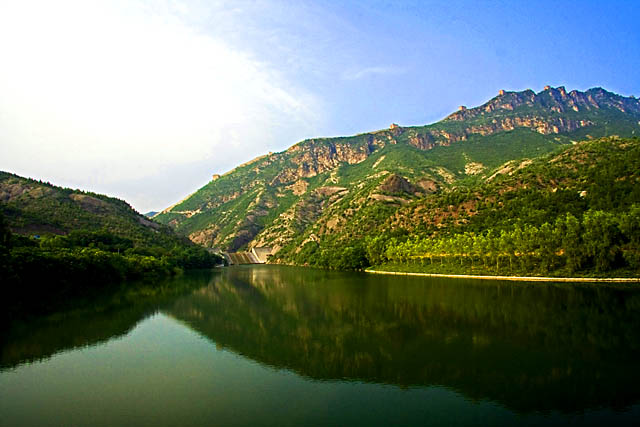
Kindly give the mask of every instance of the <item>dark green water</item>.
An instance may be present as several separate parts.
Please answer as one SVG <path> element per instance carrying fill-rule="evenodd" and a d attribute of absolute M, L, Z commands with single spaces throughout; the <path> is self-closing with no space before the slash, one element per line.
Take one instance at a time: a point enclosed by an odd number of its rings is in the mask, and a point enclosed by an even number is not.
<path fill-rule="evenodd" d="M 229 268 L 218 272 L 191 274 L 175 280 L 181 293 L 119 294 L 85 307 L 5 326 L 0 343 L 0 426 L 42 425 L 274 425 L 632 425 L 640 423 L 640 287 L 618 286 L 496 282 L 341 273 L 288 267 L 258 266 Z"/>

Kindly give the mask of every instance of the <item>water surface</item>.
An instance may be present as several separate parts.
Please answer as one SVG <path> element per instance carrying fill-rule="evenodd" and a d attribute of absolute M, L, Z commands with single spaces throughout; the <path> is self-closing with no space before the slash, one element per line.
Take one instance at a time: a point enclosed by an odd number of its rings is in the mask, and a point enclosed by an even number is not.
<path fill-rule="evenodd" d="M 640 364 L 640 290 L 633 286 L 496 282 L 360 274 L 274 266 L 236 267 L 177 278 L 174 285 L 185 292 L 131 297 L 116 296 L 105 302 L 8 326 L 2 336 L 0 362 L 0 425 L 438 425 L 637 424 L 640 419 Z"/>

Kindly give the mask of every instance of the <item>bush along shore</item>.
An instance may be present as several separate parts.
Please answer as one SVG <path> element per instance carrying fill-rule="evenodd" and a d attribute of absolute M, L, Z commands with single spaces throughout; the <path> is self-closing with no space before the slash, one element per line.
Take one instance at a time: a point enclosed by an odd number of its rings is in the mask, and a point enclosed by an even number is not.
<path fill-rule="evenodd" d="M 54 301 L 93 293 L 97 290 L 118 286 L 125 281 L 143 280 L 149 284 L 157 283 L 161 278 L 179 274 L 186 269 L 210 268 L 223 262 L 222 258 L 198 246 L 187 243 L 161 246 L 137 245 L 129 239 L 115 235 L 105 230 L 94 231 L 76 230 L 64 236 L 58 235 L 27 237 L 12 233 L 0 215 L 0 279 L 5 307 L 20 307 L 28 300 Z"/>
<path fill-rule="evenodd" d="M 518 226 L 498 232 L 492 230 L 482 233 L 467 232 L 434 238 L 416 238 L 399 241 L 393 238 L 383 243 L 371 238 L 367 256 L 377 262 L 374 270 L 456 275 L 460 274 L 473 275 L 570 277 L 637 277 L 640 270 L 640 205 L 633 204 L 626 212 L 613 213 L 596 210 L 588 211 L 579 219 L 569 213 L 556 219 L 554 223 L 545 222 L 539 227 L 528 225 L 522 227 Z"/>
<path fill-rule="evenodd" d="M 386 265 L 381 267 L 374 267 L 363 270 L 368 273 L 387 275 L 417 276 L 424 277 L 439 277 L 463 279 L 472 279 L 495 280 L 526 282 L 590 282 L 595 283 L 599 282 L 610 283 L 640 283 L 640 277 L 609 277 L 605 278 L 599 277 L 572 277 L 550 276 L 514 276 L 478 274 L 465 274 L 427 273 L 420 271 L 406 271 L 412 269 L 402 265 Z"/>

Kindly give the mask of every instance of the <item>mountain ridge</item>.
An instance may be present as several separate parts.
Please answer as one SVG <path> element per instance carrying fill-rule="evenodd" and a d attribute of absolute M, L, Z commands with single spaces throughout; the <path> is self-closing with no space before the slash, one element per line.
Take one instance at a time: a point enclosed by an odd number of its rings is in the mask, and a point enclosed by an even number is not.
<path fill-rule="evenodd" d="M 357 211 L 366 204 L 399 205 L 433 191 L 439 191 L 469 180 L 485 179 L 507 161 L 534 157 L 552 151 L 560 145 L 610 135 L 633 136 L 640 132 L 640 101 L 632 97 L 623 97 L 600 88 L 567 92 L 564 87 L 555 88 L 547 87 L 543 91 L 501 92 L 486 103 L 471 109 L 464 108 L 431 125 L 402 127 L 395 124 L 386 129 L 346 137 L 314 138 L 301 141 L 281 152 L 266 154 L 241 165 L 214 179 L 181 202 L 163 211 L 154 218 L 160 222 L 170 225 L 200 244 L 231 250 L 256 246 L 274 246 L 278 249 L 320 219 L 328 230 L 350 218 L 349 211 Z M 412 194 L 397 195 L 385 194 L 378 187 L 389 175 L 394 175 L 406 181 L 417 190 Z M 341 203 L 345 215 L 322 219 L 328 208 Z"/>

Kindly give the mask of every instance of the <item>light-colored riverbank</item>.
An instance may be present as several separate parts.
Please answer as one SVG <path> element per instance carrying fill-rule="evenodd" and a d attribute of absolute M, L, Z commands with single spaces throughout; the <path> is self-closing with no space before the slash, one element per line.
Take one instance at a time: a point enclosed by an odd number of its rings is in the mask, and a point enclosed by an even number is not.
<path fill-rule="evenodd" d="M 593 278 L 571 277 L 540 277 L 518 276 L 506 276 L 484 275 L 467 275 L 445 274 L 424 273 L 385 271 L 365 270 L 366 273 L 393 275 L 414 276 L 431 277 L 456 278 L 490 280 L 524 281 L 539 282 L 597 282 L 620 283 L 640 283 L 640 278 Z"/>

